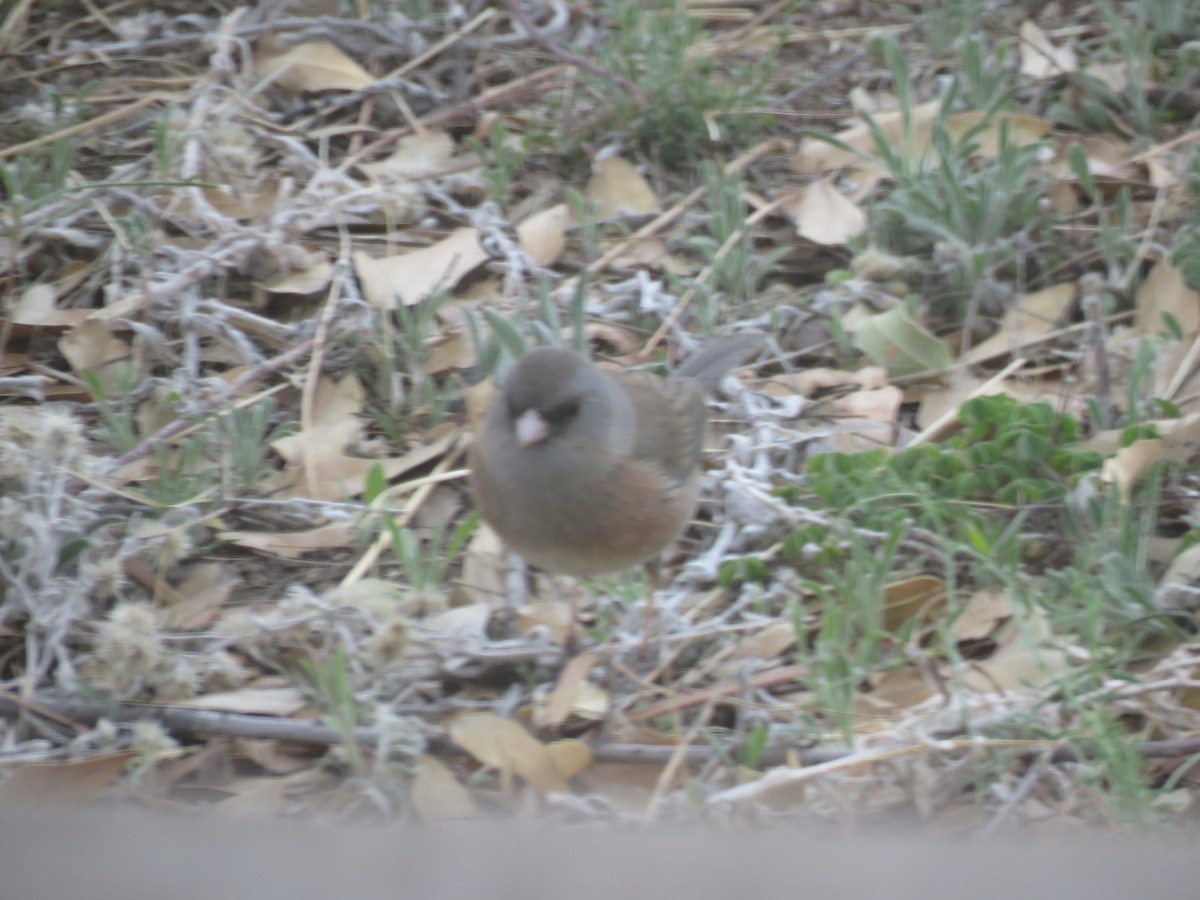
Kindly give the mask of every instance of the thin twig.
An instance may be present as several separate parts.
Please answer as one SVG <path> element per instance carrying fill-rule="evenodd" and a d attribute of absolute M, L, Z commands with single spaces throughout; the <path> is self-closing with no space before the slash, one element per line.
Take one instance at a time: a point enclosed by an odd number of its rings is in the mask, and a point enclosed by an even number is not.
<path fill-rule="evenodd" d="M 505 5 L 510 13 L 527 33 L 530 39 L 545 49 L 555 57 L 568 64 L 589 72 L 613 83 L 622 90 L 630 94 L 639 107 L 644 107 L 646 103 L 645 95 L 636 84 L 625 78 L 604 68 L 593 61 L 565 50 L 540 31 L 521 6 L 519 0 L 505 0 Z"/>

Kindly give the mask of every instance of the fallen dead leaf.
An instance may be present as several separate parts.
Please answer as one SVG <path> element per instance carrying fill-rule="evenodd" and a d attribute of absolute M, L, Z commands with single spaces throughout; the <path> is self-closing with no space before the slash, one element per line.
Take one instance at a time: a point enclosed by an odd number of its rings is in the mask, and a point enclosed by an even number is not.
<path fill-rule="evenodd" d="M 932 576 L 923 575 L 890 584 L 884 589 L 884 629 L 895 634 L 909 621 L 915 619 L 921 622 L 928 622 L 934 613 L 944 607 L 947 594 L 947 588 L 943 580 Z"/>
<path fill-rule="evenodd" d="M 353 523 L 335 523 L 302 532 L 271 532 L 221 531 L 216 534 L 218 539 L 239 546 L 288 559 L 297 559 L 308 553 L 350 546 L 356 540 L 357 528 Z"/>
<path fill-rule="evenodd" d="M 378 308 L 391 311 L 398 301 L 407 306 L 415 305 L 439 290 L 450 290 L 461 279 L 489 258 L 480 243 L 478 229 L 461 227 L 444 239 L 428 247 L 377 260 L 360 250 L 353 254 L 354 265 L 365 297 Z"/>
<path fill-rule="evenodd" d="M 419 180 L 445 171 L 450 165 L 456 149 L 453 138 L 447 132 L 435 131 L 426 132 L 405 136 L 398 141 L 392 154 L 381 161 L 361 164 L 357 167 L 371 178 L 399 178 L 409 180 Z"/>
<path fill-rule="evenodd" d="M 582 653 L 574 658 L 564 667 L 554 688 L 546 699 L 544 706 L 535 712 L 534 724 L 538 727 L 556 727 L 562 724 L 574 709 L 586 682 L 588 674 L 598 661 L 594 653 Z"/>
<path fill-rule="evenodd" d="M 279 687 L 261 688 L 249 687 L 234 691 L 213 693 L 178 701 L 174 705 L 198 709 L 218 710 L 228 712 L 284 717 L 291 717 L 308 707 L 307 700 L 298 689 L 290 687 Z"/>
<path fill-rule="evenodd" d="M 1175 319 L 1184 335 L 1194 335 L 1200 328 L 1200 293 L 1188 287 L 1184 279 L 1182 270 L 1165 257 L 1157 262 L 1139 288 L 1135 301 L 1134 329 L 1138 334 L 1152 335 L 1166 330 L 1165 316 L 1169 315 Z"/>
<path fill-rule="evenodd" d="M 657 213 L 662 211 L 661 203 L 647 181 L 631 163 L 619 157 L 612 156 L 595 162 L 593 174 L 584 190 L 584 196 L 594 204 L 597 218 L 603 220 L 631 214 L 636 215 Z"/>
<path fill-rule="evenodd" d="M 270 78 L 280 87 L 293 92 L 339 90 L 351 91 L 359 90 L 374 84 L 375 79 L 358 64 L 337 47 L 329 43 L 313 42 L 298 45 L 281 54 L 262 54 L 256 60 L 256 71 L 261 77 Z"/>
<path fill-rule="evenodd" d="M 565 204 L 559 204 L 531 215 L 519 223 L 516 227 L 519 245 L 538 266 L 549 266 L 556 262 L 566 247 L 568 230 L 573 226 L 574 218 L 569 206 Z"/>
<path fill-rule="evenodd" d="M 78 809 L 89 803 L 120 775 L 138 754 L 130 749 L 86 758 L 61 762 L 40 762 L 23 765 L 0 783 L 0 805 L 18 805 L 43 809 Z"/>
<path fill-rule="evenodd" d="M 797 233 L 802 237 L 815 243 L 828 246 L 845 244 L 852 238 L 864 232 L 868 223 L 866 215 L 860 207 L 837 190 L 829 180 L 823 179 L 809 184 L 801 193 L 798 200 L 789 210 L 795 219 Z"/>
<path fill-rule="evenodd" d="M 1075 299 L 1078 289 L 1074 282 L 1066 282 L 1026 295 L 1006 312 L 1001 322 L 999 331 L 969 350 L 962 357 L 962 362 L 978 362 L 1006 354 L 1019 355 L 1021 350 L 1059 326 Z"/>
<path fill-rule="evenodd" d="M 554 758 L 545 745 L 531 735 L 517 723 L 492 713 L 470 713 L 461 717 L 450 726 L 449 733 L 452 740 L 484 765 L 498 770 L 506 783 L 514 773 L 544 796 L 552 792 L 566 792 L 567 786 Z"/>
<path fill-rule="evenodd" d="M 1058 48 L 1037 24 L 1031 20 L 1025 20 L 1020 27 L 1020 72 L 1036 80 L 1052 79 L 1076 70 L 1077 62 L 1075 51 L 1069 44 Z"/>
<path fill-rule="evenodd" d="M 421 817 L 428 821 L 448 821 L 480 818 L 482 813 L 467 789 L 461 785 L 447 766 L 433 756 L 422 755 L 417 758 L 416 770 L 411 787 L 411 796 L 414 808 Z"/>

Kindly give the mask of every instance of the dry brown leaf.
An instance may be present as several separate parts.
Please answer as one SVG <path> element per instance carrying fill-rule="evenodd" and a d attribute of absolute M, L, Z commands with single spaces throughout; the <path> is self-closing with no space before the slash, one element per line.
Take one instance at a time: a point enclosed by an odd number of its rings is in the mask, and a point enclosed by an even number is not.
<path fill-rule="evenodd" d="M 357 529 L 353 523 L 335 523 L 302 532 L 270 532 L 222 531 L 217 533 L 217 539 L 239 546 L 288 559 L 296 559 L 308 553 L 351 546 L 356 539 Z"/>
<path fill-rule="evenodd" d="M 517 723 L 492 713 L 470 713 L 461 717 L 450 726 L 449 733 L 452 740 L 485 766 L 497 769 L 506 781 L 515 773 L 543 796 L 553 792 L 566 792 L 567 785 L 557 766 L 556 760 L 544 744 L 536 739 Z"/>
<path fill-rule="evenodd" d="M 417 759 L 416 770 L 411 787 L 411 797 L 414 808 L 423 819 L 429 821 L 447 821 L 479 818 L 482 814 L 468 790 L 460 784 L 448 767 L 435 757 L 421 754 Z"/>
<path fill-rule="evenodd" d="M 863 165 L 854 180 L 869 184 L 886 174 L 877 165 L 866 161 L 873 159 L 877 151 L 872 129 L 864 122 L 836 134 L 836 138 L 857 152 L 849 152 L 814 138 L 804 138 L 791 164 L 796 171 L 811 174 L 825 173 L 855 165 Z M 940 101 L 931 101 L 913 108 L 910 117 L 910 147 L 903 146 L 906 139 L 904 117 L 898 109 L 875 115 L 874 121 L 892 147 L 918 159 L 928 156 L 931 147 L 933 126 L 940 109 Z M 1017 114 L 993 115 L 987 126 L 972 136 L 975 157 L 990 157 L 998 151 L 1002 126 L 1007 129 L 1010 142 L 1021 147 L 1042 140 L 1051 132 L 1052 123 L 1039 117 Z M 966 111 L 948 116 L 945 125 L 951 137 L 959 139 L 983 122 L 984 112 Z"/>
<path fill-rule="evenodd" d="M 1123 500 L 1128 501 L 1133 487 L 1154 464 L 1164 458 L 1164 441 L 1160 438 L 1139 440 L 1128 446 L 1120 448 L 1115 455 L 1104 462 L 1101 473 L 1103 481 L 1115 483 Z"/>
<path fill-rule="evenodd" d="M 797 202 L 789 210 L 795 219 L 797 235 L 820 245 L 842 245 L 865 230 L 868 224 L 866 215 L 860 207 L 837 190 L 829 180 L 823 179 L 809 184 L 802 192 Z"/>
<path fill-rule="evenodd" d="M 113 336 L 108 325 L 103 322 L 89 319 L 83 322 L 62 336 L 58 342 L 59 350 L 77 374 L 89 370 L 95 372 L 106 391 L 120 391 L 120 376 L 118 363 L 130 360 L 130 348 L 125 342 Z"/>
<path fill-rule="evenodd" d="M 903 401 L 903 393 L 898 387 L 888 385 L 877 389 L 856 391 L 835 399 L 824 407 L 824 411 L 838 420 L 838 429 L 834 439 L 838 448 L 844 452 L 855 452 L 894 444 L 899 432 L 898 422 L 900 408 Z"/>
<path fill-rule="evenodd" d="M 1057 48 L 1042 29 L 1031 20 L 1025 20 L 1020 27 L 1020 72 L 1037 80 L 1052 79 L 1076 70 L 1077 62 L 1075 51 L 1069 44 Z"/>
<path fill-rule="evenodd" d="M 0 806 L 17 805 L 47 809 L 77 809 L 86 805 L 118 777 L 138 755 L 129 749 L 70 761 L 29 763 L 19 768 L 0 783 Z"/>
<path fill-rule="evenodd" d="M 273 293 L 313 294 L 325 289 L 331 280 L 333 269 L 331 264 L 327 260 L 323 260 L 304 270 L 283 275 L 257 285 L 263 290 Z"/>
<path fill-rule="evenodd" d="M 441 639 L 452 645 L 462 641 L 484 638 L 488 622 L 491 616 L 492 608 L 488 603 L 481 602 L 459 607 L 454 607 L 427 617 L 422 622 L 422 633 L 430 635 L 435 639 Z"/>
<path fill-rule="evenodd" d="M 360 164 L 358 168 L 370 177 L 375 179 L 394 178 L 410 180 L 418 180 L 445 172 L 450 165 L 456 149 L 453 138 L 447 133 L 439 131 L 426 131 L 421 133 L 406 136 L 397 141 L 394 152 L 388 157 L 378 162 Z"/>
<path fill-rule="evenodd" d="M 440 376 L 473 368 L 478 361 L 474 343 L 467 334 L 461 331 L 448 331 L 429 340 L 426 345 L 429 355 L 425 364 L 424 370 L 427 375 Z"/>
<path fill-rule="evenodd" d="M 1003 589 L 998 587 L 990 587 L 976 592 L 968 599 L 961 614 L 955 618 L 950 632 L 957 642 L 976 641 L 991 638 L 1000 626 L 1009 621 L 1013 615 L 1011 602 Z"/>
<path fill-rule="evenodd" d="M 1182 335 L 1194 335 L 1200 328 L 1200 294 L 1185 284 L 1182 270 L 1164 257 L 1157 262 L 1139 288 L 1135 303 L 1134 330 L 1140 334 L 1152 335 L 1166 330 L 1164 315 L 1171 315 L 1179 324 Z"/>
<path fill-rule="evenodd" d="M 1195 584 L 1200 578 L 1200 544 L 1194 544 L 1174 557 L 1159 581 L 1160 585 L 1174 583 Z"/>
<path fill-rule="evenodd" d="M 336 383 L 324 376 L 318 383 L 313 402 L 311 421 L 303 422 L 303 430 L 273 441 L 270 446 L 289 464 L 300 465 L 307 461 L 319 462 L 325 459 L 339 457 L 347 444 L 359 436 L 364 426 L 361 416 L 364 391 L 358 379 L 351 375 Z"/>
<path fill-rule="evenodd" d="M 191 708 L 280 717 L 292 717 L 307 707 L 307 701 L 302 693 L 296 688 L 284 686 L 280 687 L 248 687 L 234 691 L 213 693 L 178 701 L 174 704 Z"/>
<path fill-rule="evenodd" d="M 534 628 L 544 628 L 551 643 L 561 644 L 565 641 L 570 627 L 572 609 L 571 604 L 561 600 L 545 601 L 538 600 L 525 604 L 517 610 L 518 631 L 525 636 Z"/>
<path fill-rule="evenodd" d="M 669 252 L 665 243 L 661 238 L 653 236 L 625 240 L 623 249 L 610 263 L 611 268 L 627 270 L 648 267 L 678 274 L 683 274 L 692 270 L 689 264 Z"/>
<path fill-rule="evenodd" d="M 986 693 L 1003 693 L 1039 688 L 1070 669 L 1070 662 L 1066 654 L 1058 648 L 1046 645 L 1052 634 L 1045 612 L 1035 608 L 1011 619 L 997 634 L 998 648 L 991 658 L 972 664 L 963 676 L 962 683 L 975 690 Z"/>
<path fill-rule="evenodd" d="M 37 333 L 58 334 L 69 331 L 87 321 L 95 311 L 87 309 L 63 309 L 48 312 L 44 314 L 15 313 L 8 317 L 0 315 L 0 327 L 7 327 L 10 337 L 22 339 Z"/>
<path fill-rule="evenodd" d="M 1074 300 L 1078 289 L 1074 282 L 1066 282 L 1026 295 L 1005 313 L 998 332 L 974 347 L 961 357 L 963 362 L 977 362 L 1005 354 L 1017 355 L 1025 347 L 1058 327 Z"/>
<path fill-rule="evenodd" d="M 221 784 L 220 790 L 231 795 L 225 799 L 211 805 L 208 811 L 211 816 L 232 819 L 268 819 L 278 816 L 283 810 L 289 785 L 285 778 L 258 775 L 258 776 L 238 778 Z"/>
<path fill-rule="evenodd" d="M 779 656 L 796 644 L 796 627 L 791 621 L 775 621 L 756 632 L 739 640 L 732 650 L 729 658 L 733 660 L 748 659 L 770 660 Z"/>
<path fill-rule="evenodd" d="M 1140 182 L 1139 169 L 1129 160 L 1132 152 L 1129 142 L 1114 137 L 1101 135 L 1061 135 L 1056 138 L 1056 155 L 1048 170 L 1051 177 L 1074 184 L 1076 176 L 1069 158 L 1068 148 L 1073 144 L 1078 144 L 1084 153 L 1089 173 L 1100 181 L 1120 183 Z"/>
<path fill-rule="evenodd" d="M 199 564 L 189 578 L 175 590 L 181 601 L 174 605 L 157 609 L 157 618 L 164 629 L 176 631 L 194 631 L 206 628 L 218 618 L 221 608 L 228 599 L 236 583 L 223 565 L 219 563 Z"/>
<path fill-rule="evenodd" d="M 602 220 L 628 215 L 651 214 L 661 212 L 662 206 L 650 185 L 631 163 L 619 157 L 614 156 L 597 161 L 594 166 L 594 172 L 583 192 L 585 197 L 595 205 L 595 215 Z"/>
<path fill-rule="evenodd" d="M 580 776 L 581 790 L 588 796 L 594 795 L 602 798 L 615 809 L 642 816 L 662 774 L 658 767 L 634 764 L 601 762 L 592 766 Z"/>
<path fill-rule="evenodd" d="M 884 628 L 889 632 L 896 633 L 910 620 L 917 619 L 922 622 L 930 620 L 932 614 L 945 605 L 947 589 L 944 581 L 938 578 L 923 575 L 890 584 L 884 589 Z"/>
<path fill-rule="evenodd" d="M 874 156 L 875 144 L 871 129 L 864 121 L 833 135 L 837 139 L 857 152 L 848 152 L 827 142 L 811 137 L 803 138 L 790 165 L 796 171 L 807 174 L 819 174 L 839 169 L 862 162 L 865 156 Z M 904 117 L 898 109 L 874 115 L 874 122 L 893 146 L 900 144 L 904 134 Z M 940 108 L 940 101 L 935 100 L 918 105 L 911 110 L 911 120 L 916 130 L 929 129 Z"/>
<path fill-rule="evenodd" d="M 518 224 L 516 229 L 520 247 L 539 266 L 549 266 L 558 260 L 566 246 L 567 232 L 574 225 L 574 217 L 568 204 L 559 204 L 531 215 Z"/>
<path fill-rule="evenodd" d="M 590 672 L 597 662 L 595 653 L 585 652 L 575 657 L 564 667 L 554 688 L 546 699 L 545 706 L 535 718 L 535 724 L 539 727 L 556 727 L 562 724 L 571 713 Z"/>
<path fill-rule="evenodd" d="M 1084 74 L 1096 79 L 1105 85 L 1116 94 L 1120 94 L 1124 92 L 1129 82 L 1129 63 L 1124 61 L 1106 63 L 1088 62 L 1082 70 Z"/>
<path fill-rule="evenodd" d="M 281 54 L 262 54 L 256 60 L 256 71 L 260 77 L 273 78 L 275 85 L 294 92 L 337 90 L 359 90 L 374 84 L 375 79 L 356 62 L 333 44 L 315 42 L 300 44 Z"/>
<path fill-rule="evenodd" d="M 1045 401 L 1066 414 L 1078 417 L 1085 413 L 1086 398 L 1076 384 L 1065 384 L 1059 378 L 1045 378 L 1025 380 L 1006 379 L 989 387 L 985 394 L 977 393 L 980 387 L 992 378 L 976 376 L 964 369 L 957 369 L 950 373 L 949 387 L 925 389 L 921 395 L 916 421 L 920 429 L 927 428 L 952 409 L 956 409 L 970 397 L 1007 395 L 1024 404 Z"/>
<path fill-rule="evenodd" d="M 1006 130 L 1009 142 L 1014 146 L 1026 146 L 1044 140 L 1052 131 L 1054 123 L 1040 117 L 1013 113 L 1006 113 L 992 117 L 987 126 L 972 136 L 971 140 L 976 146 L 972 155 L 976 158 L 991 158 L 999 152 L 1002 127 Z M 948 116 L 946 124 L 947 131 L 957 142 L 984 120 L 985 113 L 977 111 L 966 111 Z"/>
<path fill-rule="evenodd" d="M 274 775 L 286 775 L 295 773 L 311 767 L 314 762 L 312 750 L 300 752 L 289 752 L 286 747 L 296 747 L 276 740 L 240 738 L 232 741 L 237 753 Z"/>
<path fill-rule="evenodd" d="M 890 711 L 897 712 L 917 706 L 936 693 L 936 689 L 926 681 L 917 667 L 910 665 L 885 671 L 871 678 L 872 690 L 870 696 L 877 702 L 886 704 Z"/>
<path fill-rule="evenodd" d="M 253 221 L 267 218 L 278 208 L 280 195 L 280 186 L 278 182 L 251 182 L 246 179 L 231 179 L 224 184 L 201 189 L 205 199 L 220 215 L 241 221 Z M 186 211 L 195 218 L 204 218 L 204 211 L 195 209 L 189 200 Z"/>
<path fill-rule="evenodd" d="M 889 384 L 887 372 L 882 366 L 867 366 L 853 372 L 819 367 L 795 373 L 786 373 L 773 376 L 761 386 L 763 391 L 773 396 L 782 396 L 795 393 L 810 398 L 823 391 L 845 387 L 854 387 L 870 389 L 883 387 Z"/>
<path fill-rule="evenodd" d="M 591 765 L 593 758 L 591 750 L 584 742 L 576 739 L 565 739 L 547 744 L 546 749 L 553 761 L 559 774 L 565 779 L 576 777 Z"/>
<path fill-rule="evenodd" d="M 474 531 L 463 554 L 463 566 L 459 584 L 467 600 L 472 603 L 501 604 L 506 595 L 504 558 L 505 554 L 503 543 L 492 529 L 481 523 Z"/>
<path fill-rule="evenodd" d="M 368 473 L 377 465 L 387 481 L 391 481 L 442 456 L 457 439 L 457 432 L 451 431 L 414 448 L 401 456 L 376 458 L 347 456 L 342 454 L 312 457 L 312 469 L 305 468 L 304 461 L 285 470 L 275 485 L 278 497 L 303 497 L 311 499 L 339 500 L 357 496 L 363 491 Z"/>
<path fill-rule="evenodd" d="M 461 227 L 441 241 L 428 247 L 381 259 L 375 259 L 361 251 L 353 253 L 354 264 L 365 297 L 378 308 L 389 311 L 393 310 L 397 302 L 413 306 L 437 291 L 452 289 L 459 281 L 489 258 L 480 243 L 478 229 Z"/>

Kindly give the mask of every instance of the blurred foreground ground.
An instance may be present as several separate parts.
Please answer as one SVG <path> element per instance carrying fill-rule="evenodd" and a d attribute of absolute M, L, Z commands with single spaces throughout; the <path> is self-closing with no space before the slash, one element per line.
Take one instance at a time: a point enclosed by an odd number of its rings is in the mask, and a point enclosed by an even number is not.
<path fill-rule="evenodd" d="M 1196 895 L 1200 863 L 1195 847 L 1173 839 L 1148 837 L 974 842 L 914 838 L 899 833 L 836 837 L 786 830 L 725 834 L 700 830 L 642 833 L 553 832 L 504 824 L 419 829 L 318 826 L 300 824 L 170 820 L 130 814 L 58 816 L 9 810 L 0 813 L 0 898 L 190 898 L 253 897 L 259 900 L 347 897 L 569 898 L 573 899 L 774 897 L 857 898 L 1062 898 L 1184 898 Z"/>

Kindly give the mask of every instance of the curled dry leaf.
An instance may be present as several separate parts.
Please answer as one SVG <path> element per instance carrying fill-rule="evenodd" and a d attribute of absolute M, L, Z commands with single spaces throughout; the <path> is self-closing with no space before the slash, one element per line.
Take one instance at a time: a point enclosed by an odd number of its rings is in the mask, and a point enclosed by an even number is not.
<path fill-rule="evenodd" d="M 415 305 L 438 290 L 452 289 L 458 281 L 488 259 L 488 255 L 481 246 L 477 228 L 460 228 L 438 243 L 425 248 L 381 259 L 375 259 L 361 251 L 353 253 L 354 264 L 365 297 L 378 308 L 391 311 L 398 301 L 407 306 Z"/>
<path fill-rule="evenodd" d="M 884 629 L 890 632 L 898 632 L 909 620 L 918 619 L 922 622 L 929 621 L 933 613 L 945 606 L 947 590 L 944 580 L 931 576 L 921 575 L 888 585 L 884 591 Z"/>
<path fill-rule="evenodd" d="M 956 617 L 951 627 L 951 633 L 957 642 L 978 641 L 991 638 L 1000 626 L 1010 620 L 1013 614 L 1011 603 L 1003 589 L 999 587 L 989 587 L 974 593 L 967 601 L 960 615 Z"/>
<path fill-rule="evenodd" d="M 460 784 L 448 767 L 435 757 L 424 755 L 417 758 L 416 770 L 411 787 L 411 796 L 414 807 L 420 816 L 427 821 L 445 821 L 480 818 L 481 812 L 468 790 Z"/>
<path fill-rule="evenodd" d="M 503 604 L 506 596 L 504 568 L 504 547 L 498 536 L 486 524 L 480 523 L 471 536 L 463 556 L 463 566 L 459 584 L 464 594 L 471 603 L 492 604 Z"/>
<path fill-rule="evenodd" d="M 866 215 L 861 208 L 838 191 L 826 178 L 812 183 L 803 190 L 796 203 L 789 210 L 795 218 L 797 234 L 820 245 L 841 245 L 865 231 L 868 223 Z"/>
<path fill-rule="evenodd" d="M 305 709 L 308 704 L 303 694 L 294 687 L 250 687 L 234 691 L 209 694 L 177 701 L 175 705 L 198 709 L 214 710 L 236 713 L 283 717 L 291 717 Z"/>
<path fill-rule="evenodd" d="M 332 265 L 326 260 L 322 260 L 309 268 L 277 277 L 257 285 L 263 290 L 274 293 L 311 294 L 324 290 L 328 286 L 332 276 Z"/>
<path fill-rule="evenodd" d="M 873 130 L 864 121 L 832 136 L 850 150 L 816 138 L 804 137 L 791 163 L 792 169 L 805 174 L 820 174 L 860 164 L 876 156 L 877 150 Z M 924 157 L 931 149 L 933 127 L 940 109 L 940 101 L 931 101 L 911 108 L 907 134 L 905 117 L 899 109 L 877 114 L 872 118 L 890 146 L 916 158 Z M 1020 114 L 1005 113 L 991 116 L 986 127 L 972 134 L 976 157 L 994 156 L 999 149 L 1002 125 L 1007 131 L 1009 141 L 1019 147 L 1044 140 L 1053 128 L 1052 122 L 1039 117 Z M 964 111 L 946 117 L 945 126 L 950 136 L 957 140 L 980 125 L 986 114 L 980 111 Z"/>
<path fill-rule="evenodd" d="M 595 162 L 594 172 L 584 190 L 584 196 L 595 205 L 596 216 L 601 220 L 627 215 L 655 214 L 662 211 L 661 203 L 648 182 L 631 163 L 615 155 Z"/>
<path fill-rule="evenodd" d="M 314 398 L 311 420 L 303 423 L 303 430 L 273 441 L 270 446 L 289 464 L 299 465 L 307 459 L 311 461 L 338 457 L 349 443 L 361 433 L 364 424 L 361 415 L 364 391 L 358 379 L 351 375 L 335 383 L 325 376 L 319 380 Z"/>
<path fill-rule="evenodd" d="M 556 262 L 565 248 L 567 239 L 567 232 L 574 224 L 573 215 L 568 204 L 559 204 L 531 215 L 518 224 L 516 229 L 520 247 L 538 266 L 548 266 Z"/>
<path fill-rule="evenodd" d="M 574 739 L 566 739 L 550 743 L 545 747 L 559 773 L 564 779 L 572 778 L 581 773 L 591 765 L 593 758 L 590 748 L 584 742 Z"/>
<path fill-rule="evenodd" d="M 63 762 L 37 762 L 22 766 L 0 783 L 0 806 L 22 805 L 40 810 L 55 809 L 77 809 L 87 804 L 119 776 L 138 755 L 132 749 Z"/>
<path fill-rule="evenodd" d="M 545 629 L 547 637 L 552 643 L 561 644 L 565 641 L 570 628 L 572 609 L 571 603 L 559 600 L 538 600 L 523 605 L 517 610 L 519 632 L 524 635 L 536 628 Z"/>
<path fill-rule="evenodd" d="M 270 78 L 280 87 L 293 92 L 339 90 L 350 91 L 363 89 L 373 84 L 376 80 L 356 62 L 333 44 L 315 42 L 298 45 L 281 54 L 261 54 L 256 61 L 256 71 L 261 77 Z"/>
<path fill-rule="evenodd" d="M 484 765 L 497 769 L 505 780 L 515 774 L 544 796 L 552 792 L 566 792 L 566 782 L 558 767 L 555 757 L 544 744 L 536 739 L 517 723 L 492 713 L 470 713 L 459 718 L 449 729 L 451 739 Z"/>
<path fill-rule="evenodd" d="M 197 566 L 188 579 L 176 589 L 177 603 L 158 609 L 156 618 L 164 629 L 176 631 L 196 631 L 210 626 L 219 616 L 221 608 L 231 595 L 236 582 L 224 565 L 217 563 L 205 563 Z"/>
<path fill-rule="evenodd" d="M 301 532 L 275 532 L 221 531 L 216 534 L 218 539 L 239 546 L 288 559 L 297 559 L 307 553 L 344 548 L 352 545 L 356 539 L 356 526 L 352 523 L 334 523 L 329 525 Z"/>
<path fill-rule="evenodd" d="M 1164 441 L 1158 438 L 1135 441 L 1131 445 L 1119 449 L 1116 455 L 1104 461 L 1101 474 L 1104 481 L 1116 484 L 1123 500 L 1128 501 L 1133 487 L 1154 464 L 1164 458 Z"/>
<path fill-rule="evenodd" d="M 858 388 L 871 389 L 886 386 L 889 382 L 886 370 L 878 366 L 867 366 L 852 372 L 824 367 L 818 367 L 795 373 L 783 373 L 771 377 L 762 387 L 763 392 L 773 396 L 782 396 L 795 393 L 811 398 L 819 392 L 842 388 Z"/>
<path fill-rule="evenodd" d="M 535 713 L 535 724 L 539 727 L 556 727 L 562 724 L 575 710 L 587 684 L 587 676 L 597 662 L 596 654 L 588 652 L 575 657 L 564 667 L 557 683 L 546 699 L 545 705 Z"/>
<path fill-rule="evenodd" d="M 1071 46 L 1056 47 L 1043 30 L 1033 20 L 1025 20 L 1020 27 L 1020 69 L 1023 74 L 1038 80 L 1052 79 L 1076 70 L 1077 58 L 1074 50 Z"/>
<path fill-rule="evenodd" d="M 1003 694 L 1035 689 L 1051 682 L 1070 668 L 1070 662 L 1065 652 L 1048 644 L 1052 632 L 1045 613 L 1037 607 L 1018 612 L 1014 610 L 1009 621 L 994 635 L 1000 644 L 991 658 L 974 663 L 963 674 L 962 683 L 978 692 Z"/>
<path fill-rule="evenodd" d="M 1021 350 L 1058 327 L 1074 301 L 1078 286 L 1073 282 L 1065 282 L 1024 296 L 1005 313 L 998 332 L 974 347 L 961 357 L 964 362 L 979 362 L 1006 354 L 1019 355 Z"/>
<path fill-rule="evenodd" d="M 1140 334 L 1152 335 L 1166 330 L 1165 316 L 1169 315 L 1177 321 L 1182 334 L 1192 336 L 1200 329 L 1200 294 L 1185 283 L 1182 269 L 1172 264 L 1165 256 L 1157 262 L 1138 290 L 1135 305 L 1134 329 Z"/>
<path fill-rule="evenodd" d="M 455 152 L 454 140 L 449 134 L 439 131 L 426 131 L 422 133 L 406 136 L 397 141 L 395 149 L 390 156 L 377 162 L 362 163 L 357 167 L 370 178 L 378 179 L 397 178 L 409 180 L 417 180 L 445 172 L 450 165 Z"/>
<path fill-rule="evenodd" d="M 130 360 L 130 348 L 127 343 L 113 335 L 107 323 L 89 318 L 59 338 L 59 350 L 75 372 L 93 370 L 107 391 L 120 391 L 120 375 L 118 363 Z"/>

